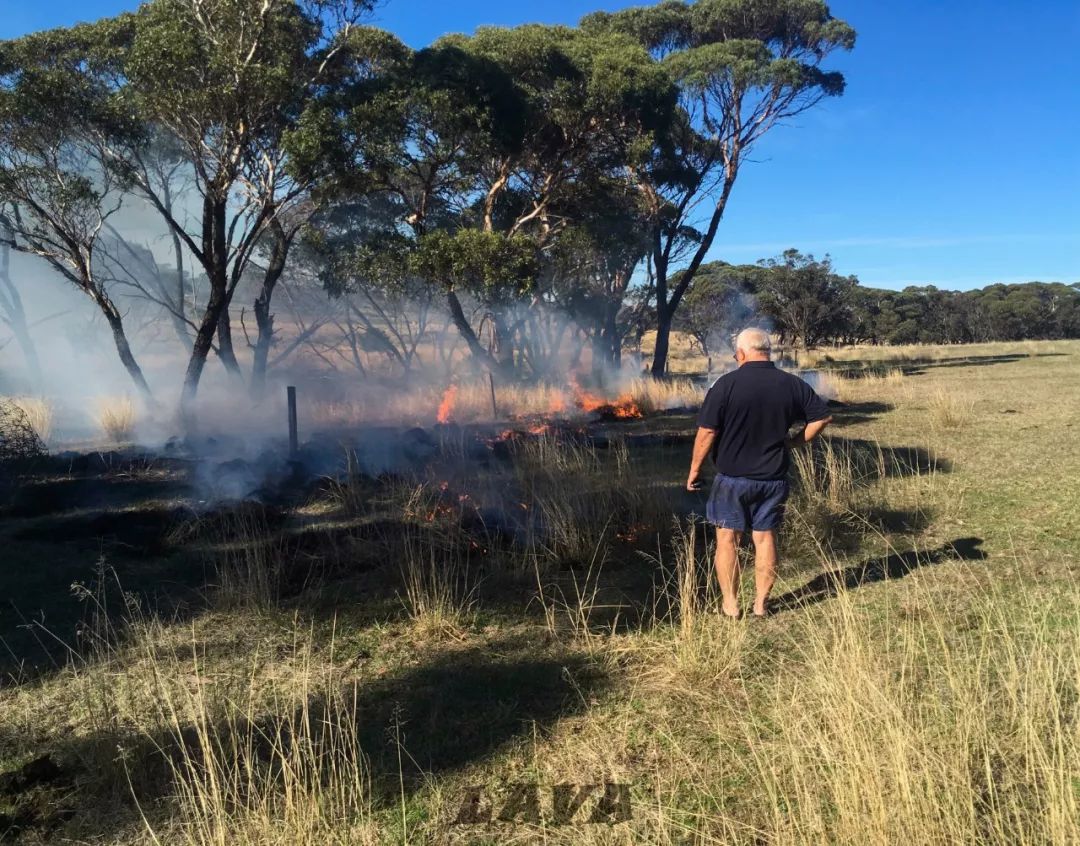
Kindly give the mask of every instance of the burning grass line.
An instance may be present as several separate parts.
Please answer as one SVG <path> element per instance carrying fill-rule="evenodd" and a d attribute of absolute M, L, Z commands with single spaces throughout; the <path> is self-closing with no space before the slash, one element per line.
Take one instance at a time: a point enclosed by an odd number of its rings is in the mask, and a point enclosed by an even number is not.
<path fill-rule="evenodd" d="M 565 420 L 576 420 L 597 416 L 608 419 L 633 419 L 667 410 L 699 407 L 703 394 L 690 379 L 658 380 L 640 377 L 614 379 L 609 388 L 586 387 L 576 375 L 570 375 L 565 383 L 505 384 L 496 386 L 496 404 L 501 420 L 526 420 L 533 426 Z M 346 428 L 366 424 L 420 425 L 433 422 L 440 424 L 473 424 L 494 422 L 489 381 L 483 379 L 472 381 L 455 381 L 443 388 L 418 386 L 386 395 L 377 400 L 318 402 L 308 407 L 305 425 L 318 429 Z"/>

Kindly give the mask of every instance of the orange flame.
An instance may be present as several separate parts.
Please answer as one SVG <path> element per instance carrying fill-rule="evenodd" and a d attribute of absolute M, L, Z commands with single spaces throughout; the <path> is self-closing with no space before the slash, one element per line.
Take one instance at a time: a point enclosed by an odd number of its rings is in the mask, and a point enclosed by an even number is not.
<path fill-rule="evenodd" d="M 581 386 L 576 377 L 571 377 L 571 383 L 575 396 L 575 403 L 586 413 L 602 412 L 621 419 L 641 418 L 644 414 L 631 395 L 625 395 L 610 400 L 588 391 Z"/>
<path fill-rule="evenodd" d="M 615 417 L 622 419 L 640 418 L 644 416 L 640 408 L 632 397 L 626 396 L 617 399 L 610 404 L 611 411 Z"/>
<path fill-rule="evenodd" d="M 449 422 L 456 398 L 458 387 L 455 383 L 448 387 L 443 396 L 437 412 L 437 423 L 444 424 Z"/>

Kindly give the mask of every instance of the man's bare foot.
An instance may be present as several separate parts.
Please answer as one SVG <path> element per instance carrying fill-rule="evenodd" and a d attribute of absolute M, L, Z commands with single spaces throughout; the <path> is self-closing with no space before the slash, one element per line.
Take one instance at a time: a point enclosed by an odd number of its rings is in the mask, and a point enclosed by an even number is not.
<path fill-rule="evenodd" d="M 729 605 L 723 602 L 721 612 L 723 616 L 733 619 L 740 619 L 742 616 L 742 612 L 736 604 Z"/>
<path fill-rule="evenodd" d="M 769 616 L 767 605 L 764 603 L 755 603 L 752 612 L 754 617 L 763 618 Z"/>

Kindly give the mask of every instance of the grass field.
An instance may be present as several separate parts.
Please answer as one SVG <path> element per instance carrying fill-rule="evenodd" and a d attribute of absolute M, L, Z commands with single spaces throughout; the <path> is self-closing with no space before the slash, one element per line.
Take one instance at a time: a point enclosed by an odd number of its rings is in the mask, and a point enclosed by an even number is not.
<path fill-rule="evenodd" d="M 603 446 L 546 435 L 498 440 L 478 459 L 466 429 L 438 433 L 407 473 L 323 482 L 295 503 L 199 510 L 190 468 L 178 462 L 66 466 L 9 490 L 1 528 L 0 832 L 26 843 L 351 844 L 376 843 L 565 844 L 1074 843 L 1080 840 L 1080 445 L 1080 342 L 818 352 L 843 405 L 821 445 L 800 457 L 773 617 L 734 623 L 718 617 L 708 533 L 692 516 L 704 503 L 681 490 L 689 459 L 690 414 L 607 424 Z"/>

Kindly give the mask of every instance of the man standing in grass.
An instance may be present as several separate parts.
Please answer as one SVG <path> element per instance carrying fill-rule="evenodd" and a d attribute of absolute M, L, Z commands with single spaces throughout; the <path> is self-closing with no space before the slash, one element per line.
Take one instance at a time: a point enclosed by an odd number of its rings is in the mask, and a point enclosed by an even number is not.
<path fill-rule="evenodd" d="M 788 494 L 789 450 L 810 443 L 831 421 L 827 405 L 804 380 L 776 368 L 771 359 L 771 343 L 767 331 L 750 327 L 738 334 L 734 348 L 738 368 L 719 378 L 710 389 L 700 410 L 687 490 L 700 491 L 701 468 L 707 455 L 711 457 L 717 472 L 706 507 L 706 517 L 717 529 L 717 543 L 715 564 L 722 595 L 722 614 L 732 618 L 741 617 L 737 596 L 739 580 L 738 547 L 746 530 L 751 532 L 755 550 L 755 596 L 753 615 L 760 618 L 767 615 L 767 599 L 775 581 L 779 561 L 777 539 Z M 799 422 L 806 427 L 795 437 L 788 438 L 789 429 Z"/>

